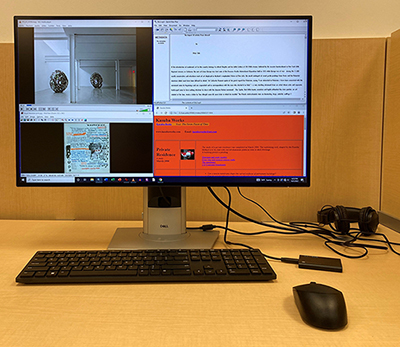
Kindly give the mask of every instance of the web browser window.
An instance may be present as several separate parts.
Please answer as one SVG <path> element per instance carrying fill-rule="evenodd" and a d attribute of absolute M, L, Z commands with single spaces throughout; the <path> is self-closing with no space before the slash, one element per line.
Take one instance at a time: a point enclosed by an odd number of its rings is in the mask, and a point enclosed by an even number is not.
<path fill-rule="evenodd" d="M 288 21 L 284 20 L 224 20 L 217 22 L 210 20 L 183 20 L 156 20 L 153 27 L 154 63 L 154 113 L 155 174 L 165 176 L 248 176 L 267 177 L 304 176 L 306 166 L 305 146 L 306 136 L 305 125 L 307 114 L 307 22 L 299 20 Z"/>

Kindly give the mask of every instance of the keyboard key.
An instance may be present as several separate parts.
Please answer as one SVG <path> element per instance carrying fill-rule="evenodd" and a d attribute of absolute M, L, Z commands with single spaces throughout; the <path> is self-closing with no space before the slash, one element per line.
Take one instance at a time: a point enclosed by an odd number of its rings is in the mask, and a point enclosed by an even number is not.
<path fill-rule="evenodd" d="M 46 275 L 46 271 L 39 271 L 35 273 L 35 277 L 44 277 Z"/>
<path fill-rule="evenodd" d="M 56 277 L 58 273 L 58 271 L 49 271 L 46 275 L 46 277 Z"/>
<path fill-rule="evenodd" d="M 104 270 L 106 271 L 102 271 L 98 270 L 100 271 L 87 272 L 79 271 L 71 271 L 70 273 L 70 277 L 106 277 L 104 278 L 111 276 L 137 276 L 138 272 L 133 270 L 119 271 L 110 271 Z"/>
<path fill-rule="evenodd" d="M 239 269 L 235 268 L 237 269 L 229 269 L 228 272 L 233 275 L 250 275 L 250 271 L 247 269 Z"/>
<path fill-rule="evenodd" d="M 178 276 L 183 275 L 188 276 L 186 275 L 191 275 L 191 273 L 190 269 L 185 269 L 187 270 L 175 270 L 174 269 L 173 274 Z"/>
<path fill-rule="evenodd" d="M 29 271 L 45 271 L 49 270 L 49 267 L 45 266 L 28 266 L 26 269 Z"/>

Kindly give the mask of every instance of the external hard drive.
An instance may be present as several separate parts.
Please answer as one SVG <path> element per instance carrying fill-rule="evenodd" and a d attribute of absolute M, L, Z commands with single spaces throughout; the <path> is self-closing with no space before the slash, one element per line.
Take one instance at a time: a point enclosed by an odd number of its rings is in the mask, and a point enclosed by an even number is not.
<path fill-rule="evenodd" d="M 342 272 L 342 267 L 341 260 L 337 258 L 331 258 L 314 256 L 300 255 L 298 264 L 299 268 L 311 269 L 318 270 L 338 272 Z"/>

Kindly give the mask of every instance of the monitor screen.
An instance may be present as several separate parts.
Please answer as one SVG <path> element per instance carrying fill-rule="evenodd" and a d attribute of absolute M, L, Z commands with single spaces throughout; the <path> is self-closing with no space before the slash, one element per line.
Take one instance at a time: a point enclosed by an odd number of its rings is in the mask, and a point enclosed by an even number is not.
<path fill-rule="evenodd" d="M 213 186 L 310 186 L 311 39 L 312 35 L 312 20 L 310 16 L 260 17 L 24 17 L 14 19 L 16 87 L 17 185 L 24 186 Z"/>

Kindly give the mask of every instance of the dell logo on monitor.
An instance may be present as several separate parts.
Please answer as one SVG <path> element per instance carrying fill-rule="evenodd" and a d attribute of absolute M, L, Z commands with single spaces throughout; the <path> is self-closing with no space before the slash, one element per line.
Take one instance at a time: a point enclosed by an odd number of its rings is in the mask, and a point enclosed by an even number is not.
<path fill-rule="evenodd" d="M 160 228 L 168 228 L 170 227 L 166 224 L 160 224 Z"/>

